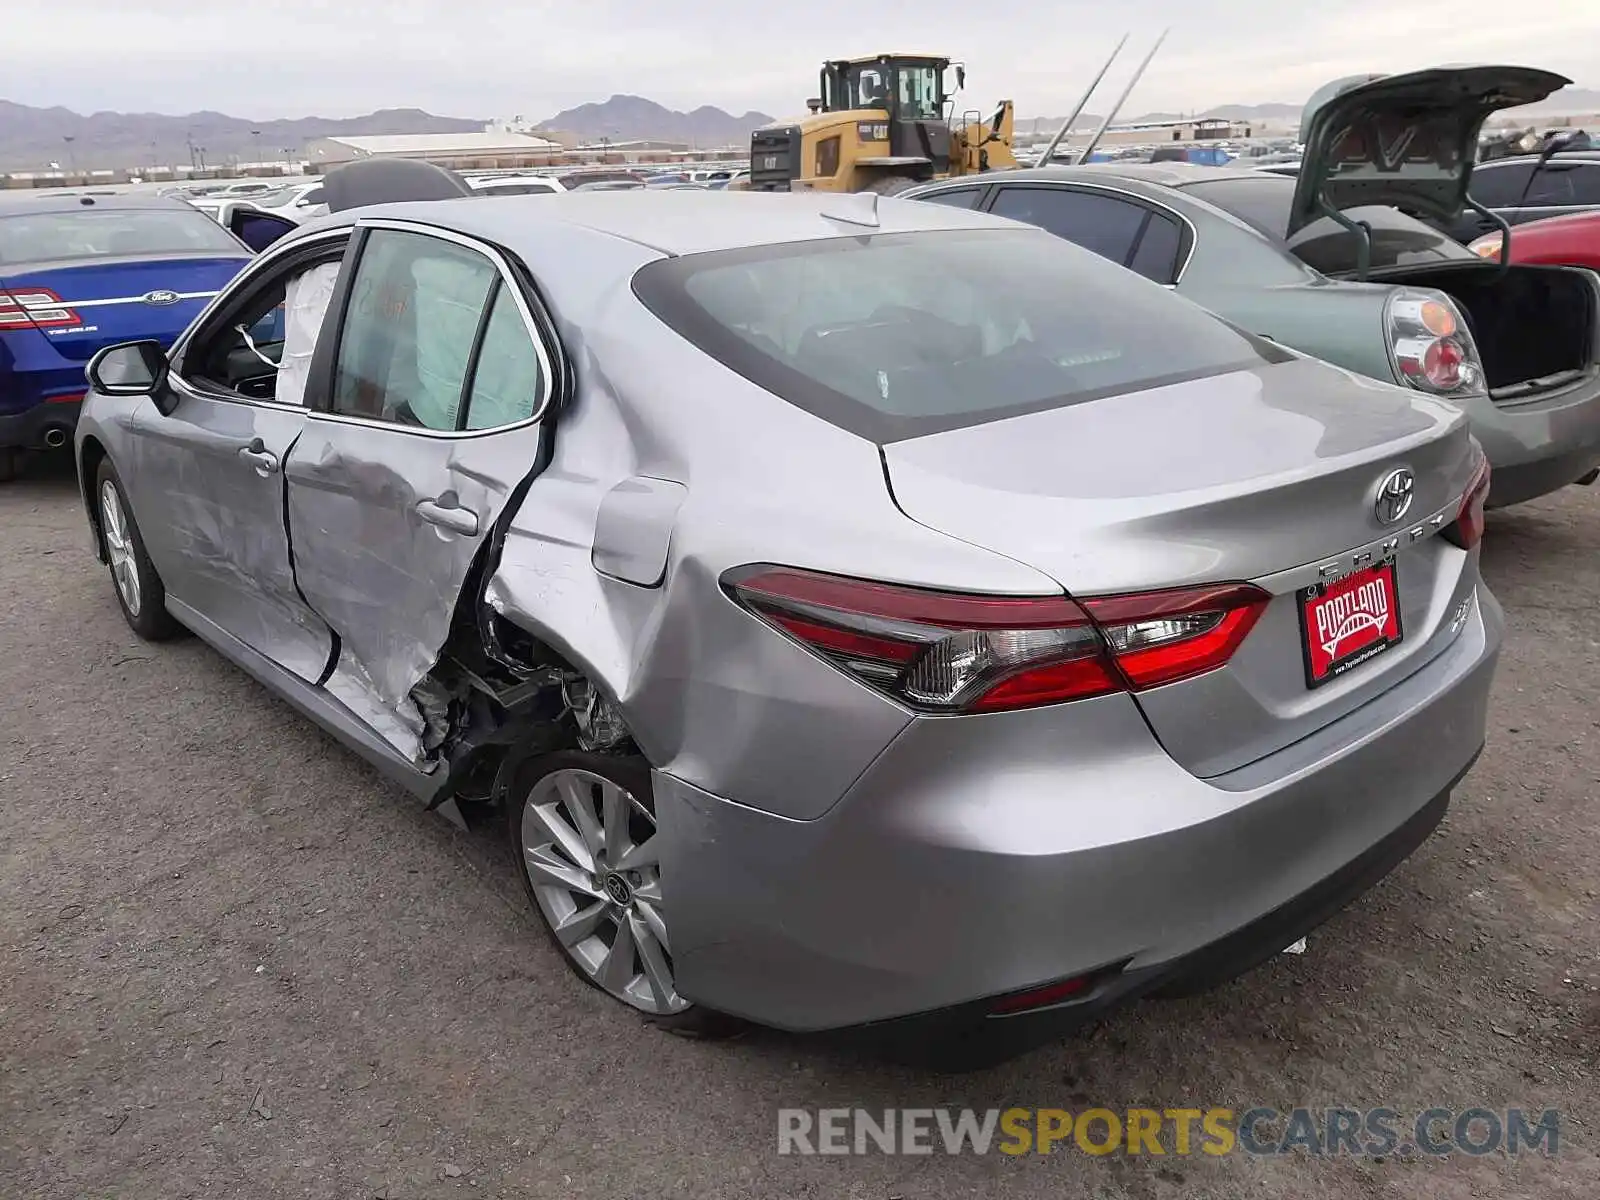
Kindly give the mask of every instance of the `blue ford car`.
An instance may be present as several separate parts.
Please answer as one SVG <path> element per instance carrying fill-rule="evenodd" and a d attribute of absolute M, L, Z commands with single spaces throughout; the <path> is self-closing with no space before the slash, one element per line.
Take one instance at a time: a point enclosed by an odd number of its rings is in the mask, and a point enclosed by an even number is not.
<path fill-rule="evenodd" d="M 134 339 L 155 339 L 169 345 L 252 256 L 252 250 L 223 226 L 179 199 L 115 193 L 32 192 L 0 196 L 0 482 L 14 477 L 26 452 L 62 445 L 70 440 L 85 387 L 84 364 L 102 347 Z"/>

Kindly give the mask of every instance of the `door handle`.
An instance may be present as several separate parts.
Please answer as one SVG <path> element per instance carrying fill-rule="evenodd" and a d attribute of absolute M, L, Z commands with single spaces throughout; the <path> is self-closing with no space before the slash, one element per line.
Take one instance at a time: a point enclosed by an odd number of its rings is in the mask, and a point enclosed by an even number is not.
<path fill-rule="evenodd" d="M 478 516 L 475 512 L 453 504 L 447 506 L 434 499 L 423 499 L 416 504 L 416 510 L 424 521 L 466 536 L 476 536 L 479 526 Z"/>
<path fill-rule="evenodd" d="M 249 464 L 257 470 L 265 474 L 276 472 L 279 465 L 279 458 L 269 451 L 259 448 L 258 444 L 242 448 L 238 452 L 239 458 Z"/>

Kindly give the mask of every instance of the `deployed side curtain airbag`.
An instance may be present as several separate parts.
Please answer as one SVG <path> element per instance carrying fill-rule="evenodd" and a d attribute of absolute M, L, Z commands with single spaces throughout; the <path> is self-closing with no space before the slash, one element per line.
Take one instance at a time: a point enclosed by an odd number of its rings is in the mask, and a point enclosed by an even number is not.
<path fill-rule="evenodd" d="M 275 398 L 279 403 L 302 405 L 311 358 L 340 270 L 341 262 L 335 261 L 316 266 L 290 279 L 286 288 L 284 305 L 285 317 L 284 339 L 276 384 Z"/>
<path fill-rule="evenodd" d="M 416 339 L 415 353 L 416 391 L 409 403 L 415 415 L 428 429 L 455 430 L 467 365 L 494 275 L 491 265 L 477 257 L 448 258 L 439 256 L 418 258 L 411 266 L 415 289 Z"/>

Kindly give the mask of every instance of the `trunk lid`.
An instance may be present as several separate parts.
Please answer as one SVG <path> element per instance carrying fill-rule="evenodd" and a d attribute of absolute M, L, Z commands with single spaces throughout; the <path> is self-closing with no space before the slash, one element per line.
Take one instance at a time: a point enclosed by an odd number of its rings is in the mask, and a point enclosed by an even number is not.
<path fill-rule="evenodd" d="M 1255 582 L 1274 598 L 1227 667 L 1136 694 L 1156 735 L 1176 760 L 1203 777 L 1235 769 L 1308 735 L 1392 686 L 1445 647 L 1457 590 L 1470 584 L 1468 556 L 1427 530 L 1412 541 L 1404 534 L 1442 510 L 1451 518 L 1476 464 L 1466 420 L 1456 407 L 1303 359 L 1089 402 L 883 446 L 888 482 L 902 511 L 918 522 L 1039 568 L 1078 598 L 1236 580 Z M 1390 537 L 1405 543 L 1393 550 L 1402 638 L 1397 645 L 1313 690 L 1307 683 L 1299 592 L 1330 563 L 1352 568 L 1355 555 L 1372 550 L 1380 560 Z M 1391 471 L 1404 468 L 1414 477 L 1413 503 L 1400 521 L 1383 522 L 1377 512 L 1378 489 Z"/>
<path fill-rule="evenodd" d="M 1305 148 L 1287 233 L 1292 234 L 1333 210 L 1368 205 L 1388 205 L 1443 221 L 1453 221 L 1467 205 L 1468 182 L 1476 157 L 1478 135 L 1486 119 L 1498 110 L 1539 101 L 1572 82 L 1564 76 L 1539 69 L 1501 65 L 1441 67 L 1394 75 L 1357 75 L 1334 81 L 1315 92 L 1304 109 L 1300 136 Z"/>
<path fill-rule="evenodd" d="M 177 257 L 98 259 L 91 263 L 77 261 L 47 262 L 0 269 L 0 287 L 19 302 L 57 353 L 72 361 L 86 361 L 102 347 L 150 337 L 169 345 L 251 259 L 242 249 L 238 257 L 209 254 Z"/>

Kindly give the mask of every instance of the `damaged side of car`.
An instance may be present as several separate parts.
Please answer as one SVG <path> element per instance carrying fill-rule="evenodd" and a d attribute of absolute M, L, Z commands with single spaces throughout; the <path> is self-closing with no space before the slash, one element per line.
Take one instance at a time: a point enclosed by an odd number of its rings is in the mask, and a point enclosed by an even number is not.
<path fill-rule="evenodd" d="M 423 224 L 345 219 L 297 233 L 274 246 L 213 303 L 167 357 L 124 345 L 97 359 L 89 372 L 101 392 L 77 450 L 94 547 L 103 562 L 126 547 L 120 525 L 133 526 L 152 566 L 145 595 L 118 593 L 129 622 L 188 627 L 335 733 L 410 791 L 459 820 L 455 798 L 493 799 L 501 769 L 542 750 L 566 747 L 609 753 L 628 748 L 629 735 L 603 685 L 494 609 L 488 592 L 507 534 L 532 485 L 551 463 L 557 416 L 572 392 L 574 370 L 548 309 L 524 267 L 492 244 Z M 648 508 L 653 488 L 623 489 L 625 518 L 599 537 L 587 480 L 565 500 L 589 511 L 571 530 L 574 573 L 607 566 L 629 579 L 652 559 L 660 576 L 673 506 Z M 560 596 L 572 585 L 552 587 L 535 627 L 565 627 Z M 104 475 L 120 500 L 111 530 L 98 481 Z M 639 497 L 646 527 L 661 529 L 653 544 L 638 532 Z"/>

